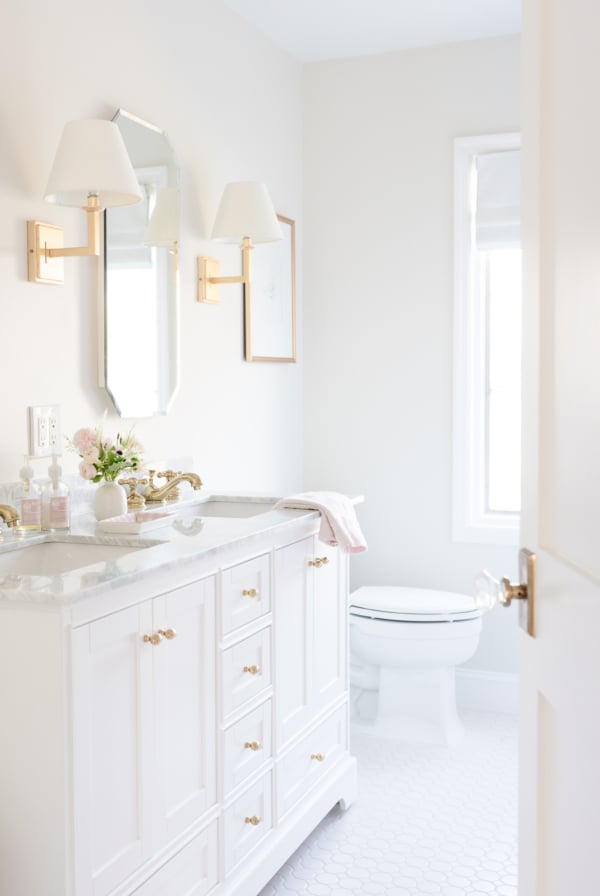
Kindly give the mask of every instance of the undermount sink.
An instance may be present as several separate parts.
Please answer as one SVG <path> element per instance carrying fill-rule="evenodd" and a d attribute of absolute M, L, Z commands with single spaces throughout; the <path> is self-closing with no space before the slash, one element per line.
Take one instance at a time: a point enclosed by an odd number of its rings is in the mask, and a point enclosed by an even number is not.
<path fill-rule="evenodd" d="M 45 576 L 58 575 L 94 564 L 118 559 L 130 553 L 144 548 L 144 545 L 114 545 L 92 542 L 44 542 L 32 544 L 22 544 L 4 552 L 0 552 L 0 575 L 32 575 Z"/>
<path fill-rule="evenodd" d="M 272 510 L 277 499 L 271 498 L 259 499 L 255 498 L 246 500 L 237 498 L 230 500 L 226 497 L 216 496 L 205 501 L 201 501 L 193 505 L 193 510 L 196 515 L 202 517 L 235 518 L 249 518 Z"/>

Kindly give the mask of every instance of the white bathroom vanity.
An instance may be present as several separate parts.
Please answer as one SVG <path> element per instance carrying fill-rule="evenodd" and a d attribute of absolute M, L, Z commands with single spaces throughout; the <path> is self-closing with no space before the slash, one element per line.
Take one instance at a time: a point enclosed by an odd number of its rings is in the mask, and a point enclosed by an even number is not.
<path fill-rule="evenodd" d="M 91 521 L 63 537 L 37 536 L 24 544 L 15 539 L 0 546 L 0 704 L 2 715 L 0 758 L 0 893 L 14 896 L 255 896 L 336 802 L 348 807 L 356 795 L 356 766 L 349 752 L 347 555 L 318 541 L 319 514 L 313 511 L 272 510 L 272 504 L 257 504 L 244 515 L 204 516 L 201 501 L 172 509 L 172 523 L 142 535 L 102 535 Z"/>

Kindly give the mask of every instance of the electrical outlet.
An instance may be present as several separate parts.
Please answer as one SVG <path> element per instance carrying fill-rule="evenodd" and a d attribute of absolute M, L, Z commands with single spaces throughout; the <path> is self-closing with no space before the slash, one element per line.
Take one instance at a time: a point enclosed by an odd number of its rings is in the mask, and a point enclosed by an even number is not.
<path fill-rule="evenodd" d="M 49 456 L 54 453 L 58 454 L 62 453 L 62 445 L 60 411 L 60 405 L 50 406 L 28 406 L 28 441 L 29 455 L 33 457 Z"/>

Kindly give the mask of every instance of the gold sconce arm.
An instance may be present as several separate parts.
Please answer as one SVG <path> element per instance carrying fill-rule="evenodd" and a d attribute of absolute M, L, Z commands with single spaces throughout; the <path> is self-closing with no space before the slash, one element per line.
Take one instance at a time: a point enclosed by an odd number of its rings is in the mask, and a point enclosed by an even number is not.
<path fill-rule="evenodd" d="M 64 283 L 64 266 L 62 261 L 63 257 L 84 256 L 100 256 L 100 210 L 98 196 L 90 194 L 88 198 L 88 205 L 84 207 L 87 217 L 88 243 L 83 247 L 63 247 L 64 228 L 35 221 L 27 221 L 28 253 L 28 281 L 57 284 Z"/>
<path fill-rule="evenodd" d="M 206 257 L 198 257 L 197 262 L 198 284 L 198 302 L 214 304 L 220 303 L 219 284 L 241 283 L 247 286 L 251 283 L 251 252 L 253 247 L 250 238 L 244 237 L 241 248 L 242 254 L 242 275 L 219 277 L 220 264 L 218 260 Z"/>

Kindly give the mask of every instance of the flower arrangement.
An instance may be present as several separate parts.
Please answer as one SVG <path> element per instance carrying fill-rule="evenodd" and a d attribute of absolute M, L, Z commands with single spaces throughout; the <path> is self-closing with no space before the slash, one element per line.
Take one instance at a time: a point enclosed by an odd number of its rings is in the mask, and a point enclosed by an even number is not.
<path fill-rule="evenodd" d="M 71 439 L 67 439 L 70 449 L 78 453 L 82 460 L 79 466 L 79 473 L 83 478 L 97 483 L 104 479 L 108 482 L 115 481 L 120 474 L 124 472 L 139 469 L 142 463 L 141 455 L 142 447 L 138 441 L 133 435 L 131 430 L 124 436 L 118 434 L 114 440 L 104 437 L 101 425 L 94 429 L 88 428 L 79 429 Z"/>

